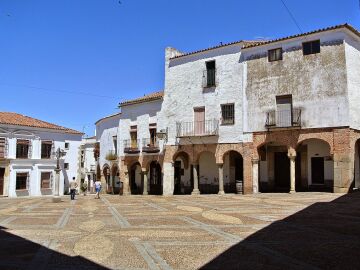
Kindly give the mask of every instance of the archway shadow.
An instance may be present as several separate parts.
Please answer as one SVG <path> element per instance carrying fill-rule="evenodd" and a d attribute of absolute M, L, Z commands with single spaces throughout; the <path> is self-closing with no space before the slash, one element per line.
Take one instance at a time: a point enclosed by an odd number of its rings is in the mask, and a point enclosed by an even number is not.
<path fill-rule="evenodd" d="M 199 269 L 359 269 L 360 263 L 360 191 L 342 196 L 330 202 L 318 202 L 282 220 L 275 222 L 261 230 L 251 235 L 227 250 Z"/>
<path fill-rule="evenodd" d="M 26 239 L 7 232 L 7 228 L 0 226 L 0 269 L 8 269 L 6 270 L 17 269 L 37 270 L 44 269 L 89 269 L 93 270 L 97 269 L 101 270 L 105 270 L 109 269 L 85 258 L 80 256 L 70 256 L 60 253 L 49 248 Z M 89 252 L 96 252 L 96 250 L 89 250 Z"/>

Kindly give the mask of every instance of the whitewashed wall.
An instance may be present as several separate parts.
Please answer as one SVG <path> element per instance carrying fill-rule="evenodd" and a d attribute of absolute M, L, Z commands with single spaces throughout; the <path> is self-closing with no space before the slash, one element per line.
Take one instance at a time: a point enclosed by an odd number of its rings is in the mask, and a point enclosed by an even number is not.
<path fill-rule="evenodd" d="M 240 61 L 241 51 L 241 44 L 237 44 L 174 59 L 168 59 L 178 53 L 175 49 L 167 48 L 166 52 L 165 71 L 165 92 L 163 106 L 162 110 L 159 116 L 159 125 L 160 129 L 165 129 L 169 126 L 169 139 L 168 144 L 173 146 L 176 142 L 176 122 L 189 122 L 194 121 L 194 107 L 205 107 L 205 119 L 208 120 L 216 119 L 220 121 L 221 115 L 221 104 L 235 103 L 235 125 L 222 126 L 220 125 L 218 138 L 202 138 L 200 142 L 196 139 L 191 141 L 183 140 L 182 144 L 193 143 L 214 143 L 218 142 L 235 143 L 242 141 L 247 141 L 252 138 L 244 137 L 242 126 L 243 121 L 242 110 L 243 69 Z M 215 60 L 216 64 L 217 80 L 218 84 L 215 89 L 211 90 L 202 88 L 203 73 L 206 69 L 206 61 Z"/>
<path fill-rule="evenodd" d="M 161 109 L 162 105 L 162 100 L 155 100 L 153 101 L 145 102 L 131 105 L 123 106 L 122 109 L 122 115 L 119 126 L 119 142 L 120 146 L 119 153 L 120 155 L 124 155 L 124 140 L 130 140 L 130 126 L 137 125 L 137 136 L 139 143 L 140 148 L 142 144 L 142 139 L 150 138 L 149 125 L 151 123 L 157 123 L 158 114 Z M 161 150 L 163 146 L 160 144 Z M 145 152 L 141 154 L 146 155 Z"/>
<path fill-rule="evenodd" d="M 349 93 L 350 119 L 350 127 L 356 129 L 360 130 L 360 38 L 350 33 L 346 38 L 345 48 L 346 56 L 347 80 L 348 89 Z"/>
<path fill-rule="evenodd" d="M 96 141 L 100 142 L 100 150 L 99 163 L 101 170 L 105 164 L 109 164 L 105 157 L 109 152 L 110 151 L 114 151 L 113 136 L 118 136 L 117 141 L 118 139 L 118 152 L 119 150 L 119 122 L 121 117 L 121 113 L 116 115 L 100 120 L 96 123 Z"/>
<path fill-rule="evenodd" d="M 7 189 L 4 193 L 10 197 L 51 195 L 54 191 L 55 175 L 54 170 L 56 167 L 56 159 L 41 159 L 41 141 L 53 141 L 55 150 L 59 147 L 67 153 L 61 160 L 60 185 L 60 194 L 64 194 L 68 190 L 69 178 L 76 177 L 79 166 L 78 159 L 79 148 L 82 136 L 81 134 L 74 134 L 64 133 L 52 130 L 39 129 L 28 127 L 23 127 L 7 125 L 0 125 L 0 137 L 4 137 L 7 139 L 8 147 L 8 159 L 10 159 L 10 170 Z M 32 146 L 31 156 L 27 159 L 16 159 L 16 143 L 17 139 L 29 139 Z M 27 192 L 19 192 L 15 190 L 16 186 L 16 173 L 23 172 L 29 173 L 29 184 Z M 45 193 L 40 190 L 40 178 L 42 172 L 52 172 L 52 191 Z M 69 163 L 69 170 L 64 169 L 64 163 Z M 69 149 L 65 151 L 65 142 L 69 142 Z"/>

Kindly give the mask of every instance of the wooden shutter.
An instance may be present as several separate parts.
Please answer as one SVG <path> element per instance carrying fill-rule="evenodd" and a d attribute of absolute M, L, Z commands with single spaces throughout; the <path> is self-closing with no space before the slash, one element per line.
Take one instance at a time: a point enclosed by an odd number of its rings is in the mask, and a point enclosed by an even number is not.
<path fill-rule="evenodd" d="M 41 175 L 41 189 L 46 189 L 51 188 L 51 172 L 42 172 Z"/>
<path fill-rule="evenodd" d="M 194 127 L 195 135 L 199 135 L 204 134 L 205 130 L 205 108 L 203 107 L 199 108 L 194 108 Z"/>

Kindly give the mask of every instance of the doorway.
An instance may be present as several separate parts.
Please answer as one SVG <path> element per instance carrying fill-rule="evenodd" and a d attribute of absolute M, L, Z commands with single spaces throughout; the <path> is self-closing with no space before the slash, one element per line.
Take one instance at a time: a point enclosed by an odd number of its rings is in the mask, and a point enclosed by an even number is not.
<path fill-rule="evenodd" d="M 283 191 L 288 192 L 290 189 L 290 161 L 288 157 L 286 152 L 275 152 L 274 154 L 274 158 L 275 178 L 275 189 L 278 191 Z"/>
<path fill-rule="evenodd" d="M 311 170 L 312 184 L 324 184 L 324 158 L 322 157 L 312 157 L 311 160 Z"/>
<path fill-rule="evenodd" d="M 4 182 L 5 168 L 0 168 L 0 195 L 3 195 Z"/>
<path fill-rule="evenodd" d="M 163 191 L 162 184 L 162 174 L 161 167 L 159 163 L 155 161 L 152 161 L 150 165 L 150 194 L 153 195 L 162 195 Z"/>
<path fill-rule="evenodd" d="M 174 166 L 174 195 L 177 195 L 181 194 L 181 176 L 182 172 L 181 165 L 181 161 L 175 161 Z"/>

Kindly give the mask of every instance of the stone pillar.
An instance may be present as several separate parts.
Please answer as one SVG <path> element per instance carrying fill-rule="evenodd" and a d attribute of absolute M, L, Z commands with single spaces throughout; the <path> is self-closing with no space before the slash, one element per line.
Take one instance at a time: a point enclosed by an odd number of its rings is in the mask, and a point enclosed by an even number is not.
<path fill-rule="evenodd" d="M 295 193 L 295 163 L 296 155 L 292 154 L 288 154 L 288 156 L 290 160 L 290 192 L 288 193 Z"/>
<path fill-rule="evenodd" d="M 9 196 L 9 191 L 10 175 L 10 165 L 8 162 L 5 168 L 4 176 L 3 193 L 4 196 Z"/>
<path fill-rule="evenodd" d="M 194 187 L 192 192 L 191 195 L 196 195 L 200 194 L 200 192 L 198 186 L 199 186 L 198 183 L 198 177 L 197 164 L 193 164 L 193 170 L 192 174 L 193 172 Z"/>
<path fill-rule="evenodd" d="M 125 172 L 124 170 L 123 186 L 123 195 L 126 196 L 131 195 L 130 189 L 129 176 L 129 172 L 126 170 Z"/>
<path fill-rule="evenodd" d="M 142 170 L 142 176 L 143 180 L 142 178 L 143 186 L 143 195 L 148 195 L 148 172 L 146 170 Z"/>
<path fill-rule="evenodd" d="M 224 177 L 223 170 L 223 164 L 216 164 L 218 165 L 219 179 L 219 190 L 218 194 L 220 195 L 224 195 L 225 194 L 224 190 L 224 186 L 223 175 Z"/>
<path fill-rule="evenodd" d="M 252 159 L 252 171 L 253 193 L 258 193 L 259 191 L 259 159 Z"/>
<path fill-rule="evenodd" d="M 100 180 L 102 188 L 101 189 L 101 193 L 106 193 L 107 186 L 106 181 L 106 179 L 103 173 L 104 172 L 102 172 Z"/>

